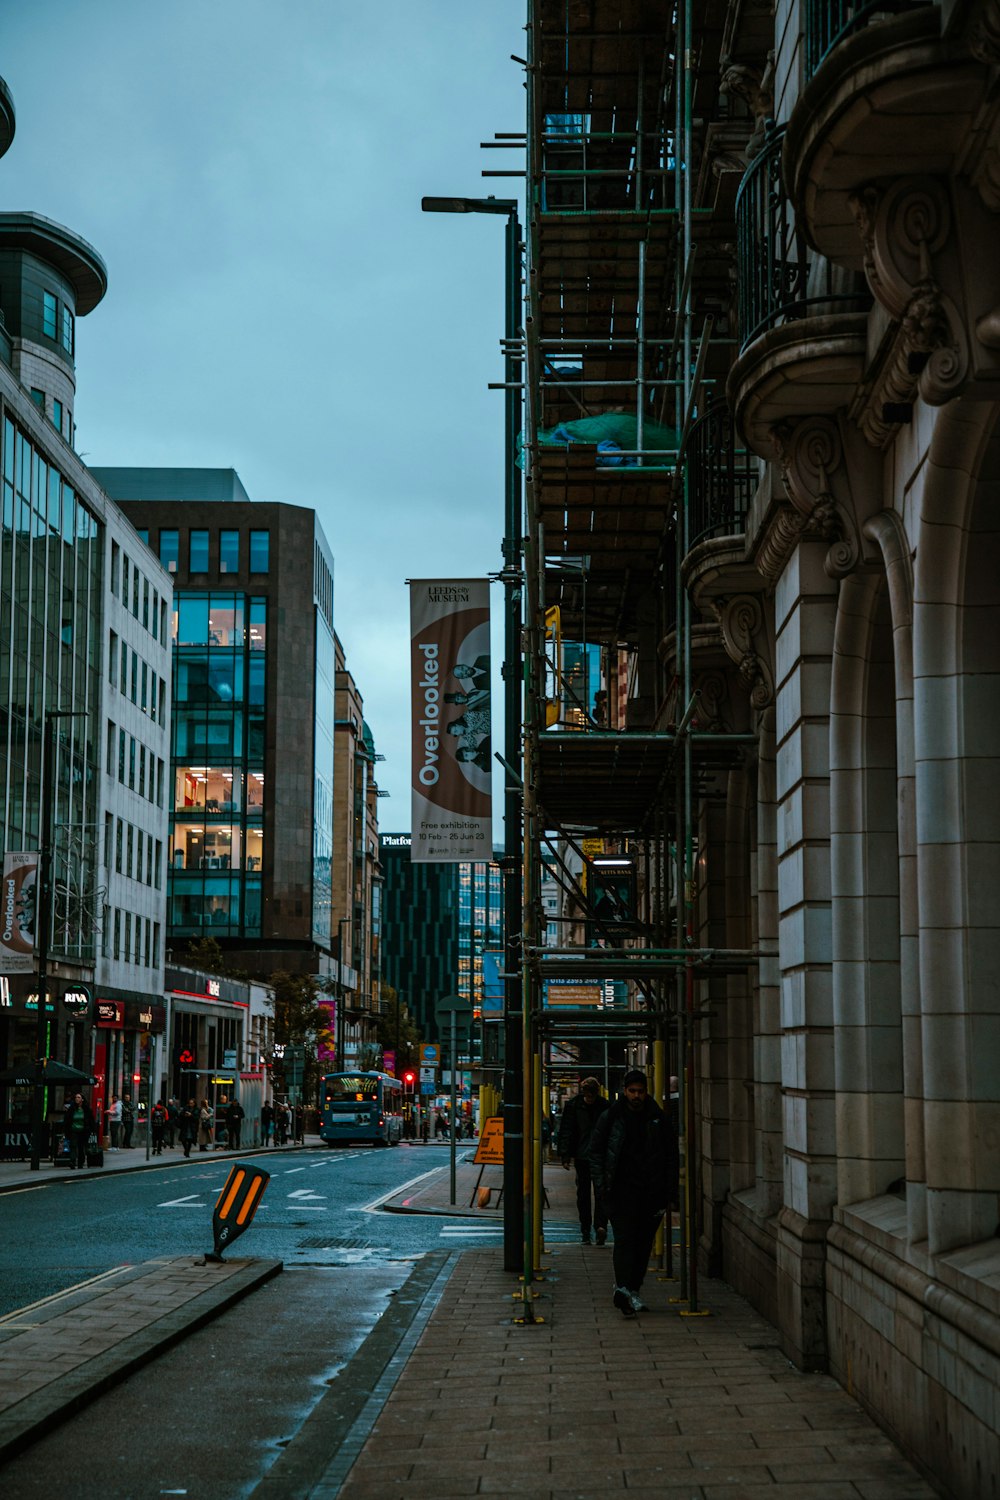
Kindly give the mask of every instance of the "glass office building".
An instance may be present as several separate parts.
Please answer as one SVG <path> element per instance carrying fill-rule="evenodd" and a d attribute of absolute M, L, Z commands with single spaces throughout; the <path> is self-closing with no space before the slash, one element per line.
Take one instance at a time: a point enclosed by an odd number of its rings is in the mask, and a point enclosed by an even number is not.
<path fill-rule="evenodd" d="M 333 839 L 334 711 L 333 559 L 314 511 L 302 507 L 252 502 L 234 470 L 98 468 L 93 471 L 175 579 L 172 624 L 173 667 L 168 942 L 179 950 L 193 939 L 212 937 L 249 972 L 329 972 L 335 940 L 331 883 Z"/>

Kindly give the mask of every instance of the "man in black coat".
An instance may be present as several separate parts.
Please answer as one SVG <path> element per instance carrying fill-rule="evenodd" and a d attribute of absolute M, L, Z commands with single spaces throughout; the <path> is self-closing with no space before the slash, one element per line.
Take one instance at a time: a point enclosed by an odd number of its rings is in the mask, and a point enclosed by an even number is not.
<path fill-rule="evenodd" d="M 669 1118 L 648 1095 L 646 1075 L 636 1069 L 625 1074 L 622 1096 L 600 1117 L 592 1132 L 587 1153 L 596 1189 L 606 1203 L 614 1235 L 614 1303 L 628 1319 L 647 1309 L 639 1296 L 657 1229 L 664 1212 L 676 1199 L 678 1188 L 678 1142 Z"/>
<path fill-rule="evenodd" d="M 592 1211 L 592 1181 L 591 1168 L 586 1153 L 593 1129 L 601 1115 L 609 1108 L 609 1101 L 601 1096 L 598 1080 L 592 1076 L 582 1080 L 580 1093 L 568 1103 L 561 1117 L 557 1140 L 557 1151 L 564 1168 L 568 1170 L 572 1160 L 575 1164 L 578 1211 L 583 1244 L 590 1244 L 592 1223 L 596 1230 L 597 1244 L 603 1245 L 606 1239 L 608 1216 L 601 1195 L 596 1193 Z"/>

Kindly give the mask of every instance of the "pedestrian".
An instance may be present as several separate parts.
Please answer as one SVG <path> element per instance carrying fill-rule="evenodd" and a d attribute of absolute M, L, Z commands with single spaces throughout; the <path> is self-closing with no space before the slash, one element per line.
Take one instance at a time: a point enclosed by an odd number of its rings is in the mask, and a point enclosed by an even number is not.
<path fill-rule="evenodd" d="M 222 1095 L 219 1100 L 219 1107 L 215 1114 L 214 1150 L 220 1150 L 225 1148 L 228 1140 L 227 1120 L 229 1103 L 228 1096 Z"/>
<path fill-rule="evenodd" d="M 112 1093 L 111 1103 L 105 1111 L 110 1139 L 110 1150 L 118 1153 L 120 1146 L 122 1119 L 122 1103 L 117 1094 Z"/>
<path fill-rule="evenodd" d="M 600 1194 L 595 1191 L 587 1151 L 593 1129 L 601 1115 L 609 1108 L 609 1101 L 601 1095 L 598 1081 L 594 1076 L 582 1079 L 580 1092 L 569 1101 L 561 1116 L 557 1140 L 557 1152 L 563 1167 L 568 1171 L 572 1162 L 575 1166 L 577 1208 L 583 1244 L 590 1244 L 592 1224 L 596 1234 L 596 1243 L 602 1246 L 606 1242 L 608 1218 L 607 1210 Z"/>
<path fill-rule="evenodd" d="M 63 1132 L 69 1144 L 70 1169 L 85 1168 L 88 1143 L 91 1134 L 96 1132 L 96 1122 L 90 1107 L 81 1093 L 77 1092 L 72 1098 L 66 1101 L 63 1112 Z"/>
<path fill-rule="evenodd" d="M 420 1129 L 421 1141 L 425 1144 L 429 1143 L 430 1126 L 429 1119 L 429 1113 L 425 1110 L 421 1118 Z"/>
<path fill-rule="evenodd" d="M 153 1107 L 150 1118 L 152 1150 L 152 1155 L 157 1156 L 162 1154 L 165 1133 L 167 1125 L 167 1110 L 164 1102 L 161 1098 Z"/>
<path fill-rule="evenodd" d="M 131 1103 L 128 1099 L 122 1099 L 122 1147 L 127 1150 L 131 1148 L 135 1118 Z"/>
<path fill-rule="evenodd" d="M 301 1103 L 297 1103 L 294 1110 L 294 1139 L 297 1144 L 304 1144 L 305 1128 L 305 1109 Z"/>
<path fill-rule="evenodd" d="M 595 1189 L 605 1204 L 614 1234 L 614 1304 L 627 1319 L 646 1309 L 640 1294 L 657 1228 L 664 1213 L 676 1200 L 678 1188 L 678 1141 L 667 1116 L 648 1095 L 646 1074 L 634 1069 L 624 1075 L 622 1096 L 599 1117 L 591 1132 L 587 1153 Z"/>
<path fill-rule="evenodd" d="M 179 1121 L 181 1106 L 179 1100 L 172 1095 L 166 1100 L 166 1119 L 165 1142 L 171 1149 L 174 1147 Z"/>
<path fill-rule="evenodd" d="M 262 1145 L 267 1146 L 270 1144 L 274 1115 L 273 1105 L 268 1101 L 264 1101 L 261 1110 L 261 1123 Z"/>
<path fill-rule="evenodd" d="M 279 1101 L 275 1107 L 275 1117 L 274 1121 L 275 1135 L 275 1145 L 280 1146 L 286 1146 L 288 1139 L 290 1112 L 288 1106 L 284 1101 Z"/>
<path fill-rule="evenodd" d="M 179 1140 L 185 1158 L 189 1158 L 192 1146 L 196 1142 L 198 1131 L 198 1109 L 195 1101 L 192 1097 L 178 1112 L 178 1130 Z"/>
<path fill-rule="evenodd" d="M 226 1111 L 226 1121 L 229 1145 L 231 1149 L 240 1150 L 241 1136 L 242 1122 L 245 1117 L 245 1112 L 238 1100 L 234 1098 L 228 1105 Z"/>
<path fill-rule="evenodd" d="M 214 1113 L 209 1102 L 206 1097 L 202 1102 L 197 1114 L 198 1128 L 198 1143 L 199 1151 L 207 1151 L 213 1143 L 214 1127 Z"/>

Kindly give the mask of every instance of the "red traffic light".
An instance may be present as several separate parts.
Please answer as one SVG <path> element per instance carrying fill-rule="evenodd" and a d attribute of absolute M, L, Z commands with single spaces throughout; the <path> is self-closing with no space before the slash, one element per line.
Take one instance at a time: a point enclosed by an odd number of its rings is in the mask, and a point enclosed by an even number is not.
<path fill-rule="evenodd" d="M 133 1072 L 132 1079 L 133 1083 L 138 1084 L 141 1082 L 141 1074 L 138 1072 Z"/>
<path fill-rule="evenodd" d="M 415 1080 L 415 1074 L 411 1071 L 406 1071 L 404 1074 L 404 1083 L 411 1088 Z"/>

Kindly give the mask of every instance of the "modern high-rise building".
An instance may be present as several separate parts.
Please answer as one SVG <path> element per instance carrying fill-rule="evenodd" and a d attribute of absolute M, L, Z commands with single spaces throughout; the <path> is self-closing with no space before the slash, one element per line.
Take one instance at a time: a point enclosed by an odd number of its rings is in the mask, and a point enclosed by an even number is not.
<path fill-rule="evenodd" d="M 483 998 L 483 952 L 503 947 L 503 893 L 501 868 L 495 861 L 441 865 L 411 862 L 411 835 L 407 833 L 382 833 L 380 843 L 384 874 L 382 959 L 383 976 L 414 1015 L 425 1039 L 433 1041 L 439 1037 L 434 1004 L 446 996 L 457 994 L 481 1010 Z"/>
<path fill-rule="evenodd" d="M 332 900 L 335 656 L 333 625 L 333 558 L 317 517 L 311 509 L 278 503 L 252 503 L 232 469 L 97 468 L 93 472 L 158 556 L 175 583 L 169 628 L 173 654 L 173 713 L 169 784 L 170 820 L 168 941 L 178 955 L 191 940 L 213 937 L 231 959 L 252 974 L 265 975 L 275 970 L 331 975 L 337 932 Z"/>
<path fill-rule="evenodd" d="M 35 890 L 49 874 L 44 1053 L 77 1066 L 97 1079 L 92 1103 L 99 1112 L 112 1092 L 135 1095 L 133 1075 L 148 1076 L 163 1023 L 164 910 L 169 699 L 168 625 L 172 582 L 74 451 L 77 320 L 98 306 L 108 286 L 103 259 L 80 235 L 36 213 L 0 213 L 0 466 L 3 493 L 0 538 L 0 835 L 4 854 L 40 860 Z M 6 956 L 0 966 L 0 1065 L 30 1063 L 38 1051 L 39 936 L 33 952 Z M 0 1112 L 11 1125 L 8 1151 L 22 1151 L 31 1091 L 0 1089 Z M 14 104 L 0 81 L 0 155 L 14 135 Z M 49 1090 L 44 1107 L 56 1108 L 59 1095 Z"/>

